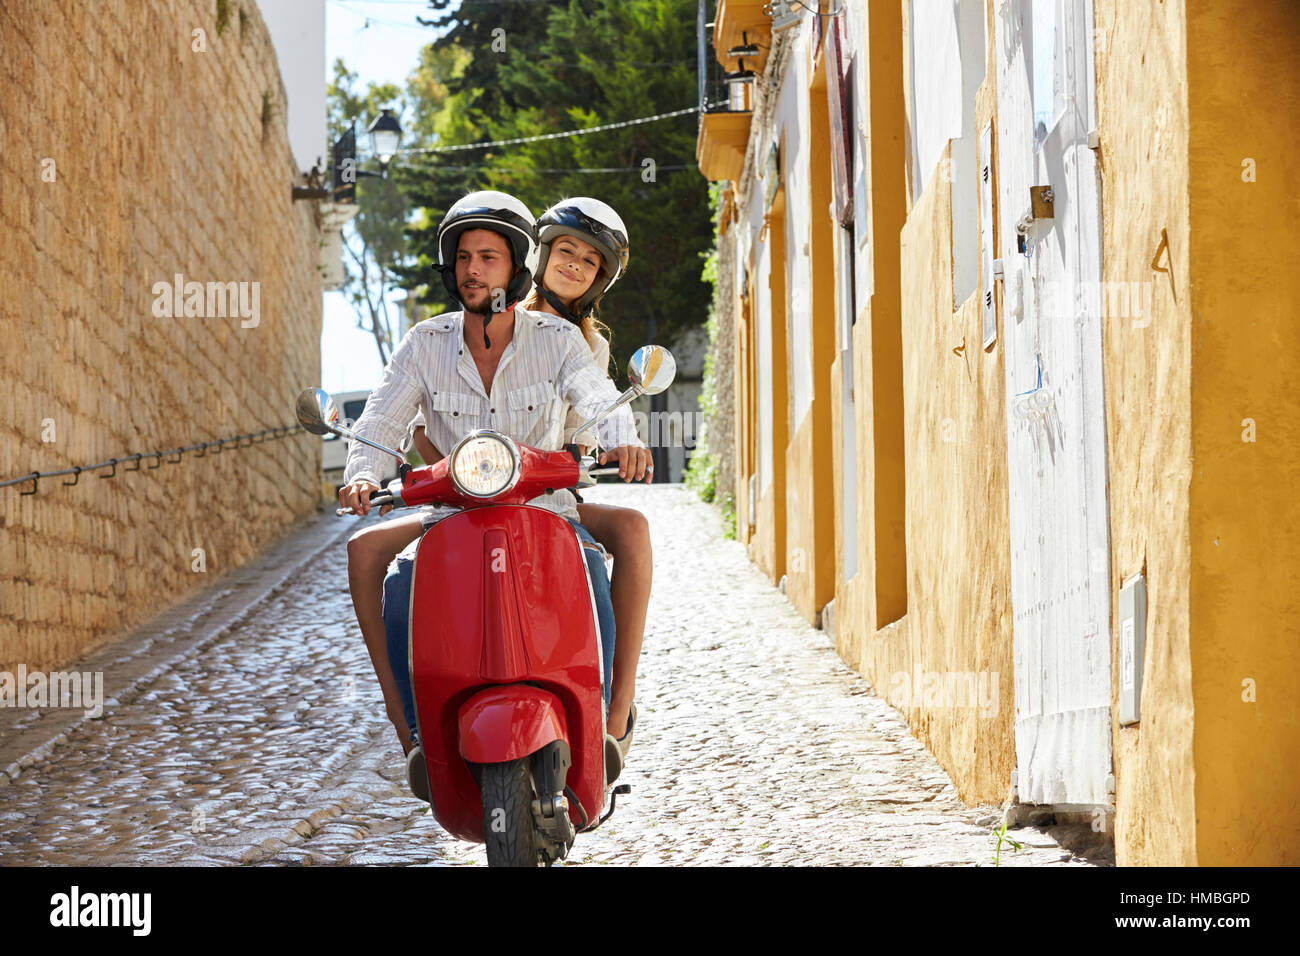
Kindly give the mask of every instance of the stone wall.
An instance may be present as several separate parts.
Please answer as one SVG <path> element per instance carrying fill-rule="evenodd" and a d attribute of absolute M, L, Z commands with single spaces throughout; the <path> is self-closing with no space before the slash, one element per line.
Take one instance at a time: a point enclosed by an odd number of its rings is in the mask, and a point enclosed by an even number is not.
<path fill-rule="evenodd" d="M 290 424 L 295 391 L 319 380 L 320 295 L 316 212 L 311 203 L 291 203 L 290 186 L 297 177 L 286 136 L 284 93 L 269 35 L 252 0 L 101 0 L 3 0 L 0 11 L 0 276 L 0 374 L 7 403 L 0 419 L 0 480 Z M 110 639 L 257 553 L 317 503 L 320 440 L 299 431 L 288 437 L 132 472 L 82 474 L 72 487 L 47 478 L 36 495 L 20 495 L 29 485 L 0 488 L 0 669 L 55 667 Z M 204 295 L 187 300 L 201 315 L 168 317 L 176 276 L 205 285 Z M 244 283 L 243 312 L 223 308 L 206 283 Z"/>
<path fill-rule="evenodd" d="M 732 291 L 735 287 L 735 259 L 734 242 L 720 240 L 717 244 L 717 291 L 714 297 L 716 332 L 715 342 L 711 348 L 715 403 L 714 415 L 708 422 L 708 451 L 718 457 L 718 472 L 715 483 L 718 499 L 734 491 L 736 479 L 735 460 L 736 456 L 735 397 L 734 385 L 735 367 L 736 303 Z"/>

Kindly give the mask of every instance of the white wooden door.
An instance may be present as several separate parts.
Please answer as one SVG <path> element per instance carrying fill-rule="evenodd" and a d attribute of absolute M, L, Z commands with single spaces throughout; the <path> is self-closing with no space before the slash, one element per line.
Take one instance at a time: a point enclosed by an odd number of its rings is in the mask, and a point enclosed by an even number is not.
<path fill-rule="evenodd" d="M 1107 490 L 1101 351 L 1100 266 L 1100 199 L 1095 154 L 1088 144 L 1095 117 L 1091 3 L 1087 0 L 998 0 L 996 22 L 999 227 L 997 248 L 1004 265 L 1004 333 L 1006 378 L 1018 795 L 1022 804 L 1105 805 L 1111 768 L 1110 667 Z M 1032 186 L 1052 187 L 1051 217 L 1030 218 Z"/>

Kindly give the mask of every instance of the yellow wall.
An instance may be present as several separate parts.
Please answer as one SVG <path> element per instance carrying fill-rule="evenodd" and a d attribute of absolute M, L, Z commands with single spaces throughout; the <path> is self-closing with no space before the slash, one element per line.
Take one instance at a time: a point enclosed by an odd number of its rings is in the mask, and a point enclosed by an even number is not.
<path fill-rule="evenodd" d="M 1119 634 L 1118 593 L 1122 581 L 1143 570 L 1147 581 L 1148 621 L 1141 723 L 1125 729 L 1118 726 L 1118 658 L 1113 651 L 1114 768 L 1116 781 L 1115 854 L 1119 865 L 1195 865 L 1192 742 L 1193 718 L 1189 626 L 1188 486 L 1191 479 L 1189 257 L 1187 206 L 1187 111 L 1184 75 L 1186 55 L 1183 4 L 1144 5 L 1115 0 L 1098 0 L 1095 13 L 1098 40 L 1097 85 L 1102 191 L 1103 281 L 1153 283 L 1148 316 L 1104 316 L 1103 341 L 1111 538 L 1112 635 Z M 1155 272 L 1151 266 L 1163 236 L 1167 234 L 1169 273 Z"/>
<path fill-rule="evenodd" d="M 907 210 L 906 113 L 903 76 L 904 33 L 900 12 L 890 4 L 869 7 L 868 113 L 872 294 L 853 331 L 859 459 L 859 570 L 851 581 L 837 580 L 836 644 L 841 655 L 869 679 L 877 693 L 903 712 L 913 730 L 948 770 L 961 797 L 970 802 L 1003 800 L 1015 762 L 1003 369 L 1000 347 L 983 353 L 978 295 L 952 312 L 951 186 L 935 172 L 915 206 Z M 979 708 L 925 707 L 912 686 L 918 672 L 983 672 L 990 689 L 996 673 L 996 710 L 983 715 Z M 993 114 L 992 67 L 976 101 L 980 125 Z M 838 409 L 840 388 L 837 374 L 833 392 Z"/>
<path fill-rule="evenodd" d="M 1295 118 L 1300 114 L 1300 8 L 1286 0 L 1187 0 L 1187 26 L 1191 315 L 1191 444 L 1194 467 L 1189 493 L 1191 689 L 1195 715 L 1194 745 L 1197 864 L 1280 865 L 1300 863 L 1300 815 L 1296 815 L 1300 758 L 1300 429 L 1300 283 L 1296 231 L 1300 177 Z"/>
<path fill-rule="evenodd" d="M 789 440 L 789 393 L 786 322 L 787 285 L 788 281 L 785 189 L 776 192 L 763 241 L 770 242 L 769 274 L 770 314 L 757 316 L 757 321 L 769 323 L 771 347 L 772 435 L 758 439 L 772 441 L 773 475 L 761 477 L 767 486 L 757 488 L 757 511 L 755 529 L 748 545 L 749 557 L 775 584 L 786 572 L 786 457 Z M 782 170 L 787 162 L 783 141 L 780 151 Z M 757 425 L 757 407 L 753 424 Z"/>
<path fill-rule="evenodd" d="M 901 238 L 904 314 L 903 340 L 907 481 L 908 594 L 907 641 L 912 670 L 980 673 L 997 691 L 996 713 L 982 714 L 973 708 L 928 708 L 901 706 L 917 733 L 948 770 L 964 800 L 998 800 L 1005 796 L 1014 759 L 1014 704 L 1004 376 L 1001 348 L 985 353 L 980 348 L 982 317 L 978 293 L 952 312 L 951 187 L 940 175 L 940 164 L 910 214 Z M 883 693 L 889 699 L 892 687 L 885 683 Z"/>
<path fill-rule="evenodd" d="M 787 455 L 787 555 L 786 559 L 787 595 L 809 624 L 817 624 L 823 606 L 834 597 L 835 549 L 834 477 L 826 456 L 832 444 L 831 370 L 835 355 L 836 317 L 835 308 L 834 225 L 827 211 L 832 200 L 830 135 L 824 58 L 819 57 L 808 92 L 809 126 L 808 156 L 810 189 L 806 200 L 811 213 L 809 244 L 812 267 L 811 324 L 812 342 L 797 343 L 795 347 L 811 349 L 812 399 L 808 412 L 796 426 Z M 801 237 L 792 237 L 795 248 L 803 244 Z"/>
<path fill-rule="evenodd" d="M 873 630 L 900 619 L 908 610 L 907 577 L 907 545 L 903 529 L 907 479 L 904 442 L 902 347 L 903 301 L 901 297 L 899 234 L 907 217 L 907 159 L 908 149 L 903 50 L 907 48 L 902 4 L 877 4 L 868 8 L 869 131 L 868 135 L 870 207 L 869 253 L 873 278 L 868 329 L 871 359 L 867 376 L 859 380 L 870 385 L 871 422 L 868 439 L 858 446 L 873 456 L 872 498 L 869 504 L 875 614 L 872 619 Z"/>
<path fill-rule="evenodd" d="M 1136 291 L 1124 313 L 1103 289 L 1103 348 L 1109 492 L 1116 854 L 1119 865 L 1286 864 L 1300 862 L 1294 768 L 1300 764 L 1300 560 L 1300 396 L 1293 379 L 1300 352 L 1300 281 L 1294 236 L 1300 169 L 1291 118 L 1300 114 L 1300 21 L 1290 0 L 1172 0 L 1156 5 L 1096 0 L 1096 61 L 1104 284 Z M 858 510 L 857 573 L 845 581 L 839 520 L 833 523 L 837 650 L 904 714 L 969 802 L 1002 800 L 1016 759 L 1003 344 L 982 352 L 978 296 L 952 311 L 950 186 L 934 172 L 914 207 L 908 208 L 905 4 L 872 4 L 865 12 L 870 290 L 864 290 L 853 340 L 858 477 L 856 501 L 842 501 L 840 442 L 831 439 L 830 500 Z M 841 428 L 840 358 L 833 353 L 815 369 L 815 405 L 788 445 L 789 493 L 764 499 L 757 561 L 777 580 L 782 507 L 787 504 L 792 555 L 816 525 L 812 475 L 805 468 L 819 446 L 814 427 Z M 1118 595 L 1122 582 L 1140 572 L 1146 576 L 1148 609 L 1141 723 L 1118 727 Z M 896 675 L 920 671 L 997 673 L 997 712 L 929 707 L 901 697 Z M 989 69 L 976 101 L 977 129 L 995 112 L 994 34 L 990 27 Z M 783 353 L 776 378 L 778 431 L 789 400 Z M 804 610 L 808 587 L 792 574 L 791 598 Z M 773 346 L 784 353 L 784 326 L 774 319 Z"/>

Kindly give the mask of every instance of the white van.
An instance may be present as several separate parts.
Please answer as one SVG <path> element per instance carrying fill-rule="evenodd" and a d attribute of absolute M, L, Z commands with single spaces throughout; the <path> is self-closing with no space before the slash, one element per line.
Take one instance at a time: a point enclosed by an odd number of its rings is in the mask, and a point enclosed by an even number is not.
<path fill-rule="evenodd" d="M 335 494 L 341 486 L 348 455 L 348 448 L 350 442 L 333 434 L 323 435 L 322 469 L 325 482 L 333 486 Z M 348 391 L 331 394 L 339 415 L 339 423 L 350 429 L 361 416 L 369 395 L 369 391 Z M 384 483 L 397 476 L 396 463 L 390 458 L 391 470 L 384 477 Z"/>

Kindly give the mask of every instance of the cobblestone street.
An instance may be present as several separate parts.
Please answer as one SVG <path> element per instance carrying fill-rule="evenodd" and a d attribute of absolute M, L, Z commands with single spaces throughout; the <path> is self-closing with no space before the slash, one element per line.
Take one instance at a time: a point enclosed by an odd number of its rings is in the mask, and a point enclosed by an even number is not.
<path fill-rule="evenodd" d="M 350 608 L 344 544 L 357 520 L 321 516 L 256 565 L 234 573 L 146 634 L 134 635 L 95 658 L 104 673 L 105 707 L 98 720 L 12 710 L 0 718 L 0 864 L 486 864 L 483 848 L 447 838 L 420 802 L 405 792 L 404 765 Z M 639 507 L 650 517 L 656 562 L 654 590 L 638 686 L 639 725 L 623 779 L 633 789 L 600 832 L 580 836 L 568 864 L 752 865 L 993 865 L 992 809 L 964 807 L 939 765 L 911 735 L 902 719 L 838 658 L 826 634 L 810 628 L 746 559 L 740 544 L 722 538 L 719 515 L 681 487 L 601 487 L 589 499 Z M 1085 864 L 1041 830 L 1013 831 L 1023 849 L 1001 848 L 1000 865 Z M 231 611 L 244 591 L 255 596 Z"/>

